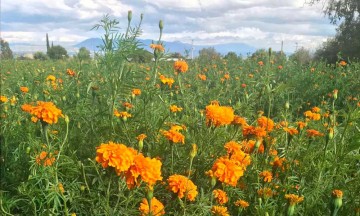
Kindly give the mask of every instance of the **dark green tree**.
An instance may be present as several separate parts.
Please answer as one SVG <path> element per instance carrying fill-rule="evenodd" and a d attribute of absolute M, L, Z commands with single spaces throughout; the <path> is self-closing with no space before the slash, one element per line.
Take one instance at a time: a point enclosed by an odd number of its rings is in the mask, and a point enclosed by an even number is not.
<path fill-rule="evenodd" d="M 46 32 L 46 43 L 47 51 L 47 55 L 49 53 L 50 47 L 48 35 Z"/>
<path fill-rule="evenodd" d="M 224 59 L 228 60 L 229 61 L 235 61 L 239 60 L 238 55 L 234 52 L 230 51 L 232 52 L 228 52 L 224 57 Z"/>
<path fill-rule="evenodd" d="M 47 60 L 48 58 L 48 57 L 45 53 L 38 51 L 39 52 L 35 52 L 33 56 L 34 56 L 34 59 L 39 60 Z"/>
<path fill-rule="evenodd" d="M 90 51 L 84 47 L 81 47 L 79 50 L 78 54 L 76 56 L 80 61 L 89 60 L 91 58 L 90 55 Z"/>
<path fill-rule="evenodd" d="M 289 56 L 289 59 L 298 63 L 302 65 L 311 63 L 312 57 L 309 50 L 304 48 L 304 47 L 299 48 L 301 49 L 296 50 L 293 54 Z"/>
<path fill-rule="evenodd" d="M 0 59 L 13 59 L 13 55 L 12 51 L 9 46 L 8 42 L 7 42 L 1 38 L 0 39 L 0 44 L 1 48 Z"/>
<path fill-rule="evenodd" d="M 49 50 L 48 55 L 50 59 L 63 59 L 68 57 L 68 56 L 67 52 L 65 48 L 59 45 L 58 45 L 51 47 Z"/>
<path fill-rule="evenodd" d="M 213 60 L 217 60 L 221 58 L 220 52 L 219 54 L 214 47 L 210 47 L 208 48 L 204 48 L 199 51 L 199 55 L 198 57 L 199 61 L 204 62 L 211 62 Z"/>

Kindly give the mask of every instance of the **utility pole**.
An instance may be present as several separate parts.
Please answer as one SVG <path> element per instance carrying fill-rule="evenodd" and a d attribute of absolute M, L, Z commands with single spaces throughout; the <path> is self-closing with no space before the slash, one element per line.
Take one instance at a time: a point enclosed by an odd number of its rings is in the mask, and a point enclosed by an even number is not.
<path fill-rule="evenodd" d="M 283 55 L 283 39 L 281 42 L 281 55 Z"/>
<path fill-rule="evenodd" d="M 193 61 L 193 54 L 194 50 L 193 41 L 195 40 L 192 40 L 191 53 L 191 58 Z"/>

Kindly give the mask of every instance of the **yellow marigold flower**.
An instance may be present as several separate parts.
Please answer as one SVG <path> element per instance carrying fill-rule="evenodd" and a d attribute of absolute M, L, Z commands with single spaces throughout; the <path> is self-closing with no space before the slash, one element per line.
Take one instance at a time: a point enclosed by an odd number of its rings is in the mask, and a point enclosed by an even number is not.
<path fill-rule="evenodd" d="M 259 196 L 266 199 L 267 198 L 269 198 L 273 196 L 274 194 L 272 190 L 270 189 L 272 188 L 265 187 L 264 188 L 260 188 L 257 192 Z"/>
<path fill-rule="evenodd" d="M 206 124 L 209 125 L 213 125 L 217 127 L 219 126 L 231 124 L 234 119 L 234 111 L 231 107 L 225 106 L 220 106 L 217 104 L 211 104 L 207 106 L 206 107 Z"/>
<path fill-rule="evenodd" d="M 198 193 L 197 188 L 197 187 L 191 180 L 184 176 L 175 174 L 173 175 L 172 175 L 168 178 L 169 190 L 177 194 L 180 199 L 186 196 L 187 199 L 191 201 L 194 201 Z"/>
<path fill-rule="evenodd" d="M 247 201 L 240 199 L 238 200 L 234 203 L 236 207 L 237 206 L 240 207 L 244 209 L 248 207 L 249 205 L 249 203 Z"/>
<path fill-rule="evenodd" d="M 59 183 L 58 186 L 59 191 L 63 194 L 65 191 L 62 183 Z"/>
<path fill-rule="evenodd" d="M 29 88 L 24 86 L 21 86 L 20 89 L 20 91 L 24 93 L 28 93 L 29 92 Z"/>
<path fill-rule="evenodd" d="M 142 154 L 139 154 L 135 156 L 133 165 L 126 171 L 125 176 L 127 185 L 129 189 L 130 189 L 139 184 L 140 183 L 139 179 L 140 179 L 144 182 L 147 183 L 149 188 L 153 188 L 153 186 L 157 181 L 161 181 L 162 179 L 161 172 L 161 168 L 162 164 L 161 161 L 155 158 L 144 157 Z"/>
<path fill-rule="evenodd" d="M 271 132 L 273 130 L 274 126 L 274 122 L 270 119 L 264 116 L 262 116 L 258 118 L 257 121 L 259 126 L 266 129 L 266 131 Z"/>
<path fill-rule="evenodd" d="M 220 189 L 215 189 L 217 190 L 213 190 L 213 195 L 218 203 L 221 205 L 222 205 L 228 202 L 228 198 L 226 192 Z"/>
<path fill-rule="evenodd" d="M 147 199 L 143 198 L 141 203 L 140 204 L 139 211 L 142 213 L 139 215 L 144 216 L 149 216 L 147 215 L 158 216 L 165 215 L 164 205 L 158 200 L 154 197 L 151 200 L 151 206 L 149 209 L 149 204 Z"/>
<path fill-rule="evenodd" d="M 262 172 L 258 175 L 263 178 L 264 182 L 268 182 L 268 183 L 272 181 L 272 173 L 268 170 L 266 170 Z"/>
<path fill-rule="evenodd" d="M 0 100 L 3 104 L 4 103 L 8 102 L 8 98 L 6 96 L 2 95 L 0 96 Z"/>
<path fill-rule="evenodd" d="M 319 113 L 315 113 L 309 110 L 304 113 L 305 117 L 309 118 L 307 119 L 316 120 L 320 120 L 321 116 Z"/>
<path fill-rule="evenodd" d="M 171 105 L 170 107 L 170 111 L 174 113 L 179 112 L 180 112 L 184 109 L 175 105 Z"/>
<path fill-rule="evenodd" d="M 170 130 L 166 131 L 162 131 L 162 133 L 168 140 L 173 142 L 174 143 L 180 143 L 184 144 L 185 142 L 185 136 L 178 131 L 184 129 L 180 126 L 175 125 L 170 128 Z"/>
<path fill-rule="evenodd" d="M 223 206 L 212 206 L 211 211 L 212 215 L 217 216 L 230 216 L 230 214 L 228 212 L 227 207 Z"/>
<path fill-rule="evenodd" d="M 125 111 L 121 112 L 117 111 L 119 110 L 114 110 L 114 114 L 116 117 L 123 118 L 128 118 L 133 116 L 129 113 Z"/>
<path fill-rule="evenodd" d="M 293 128 L 284 127 L 283 130 L 287 132 L 288 133 L 290 133 L 288 134 L 292 136 L 298 134 L 299 133 L 297 129 Z"/>
<path fill-rule="evenodd" d="M 308 138 L 309 137 L 311 137 L 324 136 L 324 134 L 316 130 L 312 129 L 307 129 L 309 130 L 306 130 Z"/>
<path fill-rule="evenodd" d="M 105 144 L 103 143 L 99 146 L 96 149 L 96 161 L 101 164 L 103 168 L 107 168 L 108 166 L 113 167 L 119 176 L 122 172 L 127 171 L 134 162 L 135 156 L 137 155 L 137 151 L 135 149 L 129 148 L 123 144 L 118 144 L 110 141 L 110 142 Z"/>
<path fill-rule="evenodd" d="M 332 191 L 332 196 L 335 198 L 342 198 L 343 196 L 343 192 L 340 190 L 336 189 Z"/>
<path fill-rule="evenodd" d="M 163 44 L 150 44 L 150 48 L 154 50 L 157 50 L 163 52 L 165 50 L 163 46 L 161 45 Z"/>
<path fill-rule="evenodd" d="M 56 81 L 56 77 L 53 75 L 48 75 L 46 79 L 48 81 L 56 82 L 54 81 Z"/>
<path fill-rule="evenodd" d="M 304 199 L 304 198 L 302 195 L 301 197 L 297 195 L 293 194 L 286 194 L 285 197 L 285 199 L 287 199 L 290 205 L 290 206 L 295 205 L 303 201 Z"/>
<path fill-rule="evenodd" d="M 174 64 L 174 69 L 178 72 L 180 72 L 185 73 L 188 69 L 188 64 L 184 61 L 175 61 Z"/>
<path fill-rule="evenodd" d="M 31 114 L 38 119 L 49 124 L 53 124 L 58 122 L 58 118 L 60 117 L 64 117 L 61 110 L 56 107 L 52 102 L 49 102 L 37 101 L 37 106 L 34 106 L 27 104 L 22 105 L 22 110 Z"/>
<path fill-rule="evenodd" d="M 170 89 L 175 81 L 173 80 L 175 79 L 165 77 L 164 75 L 160 75 L 159 79 L 160 79 L 162 83 L 169 86 Z"/>
<path fill-rule="evenodd" d="M 17 98 L 14 96 L 12 96 L 12 98 L 10 99 L 10 103 L 13 107 L 16 103 L 17 101 Z"/>
<path fill-rule="evenodd" d="M 212 172 L 212 176 L 216 177 L 218 180 L 224 183 L 235 187 L 237 183 L 240 178 L 244 174 L 244 170 L 242 166 L 239 166 L 238 162 L 236 160 L 232 160 L 226 157 L 222 157 L 218 159 L 217 159 L 214 164 L 211 170 Z"/>

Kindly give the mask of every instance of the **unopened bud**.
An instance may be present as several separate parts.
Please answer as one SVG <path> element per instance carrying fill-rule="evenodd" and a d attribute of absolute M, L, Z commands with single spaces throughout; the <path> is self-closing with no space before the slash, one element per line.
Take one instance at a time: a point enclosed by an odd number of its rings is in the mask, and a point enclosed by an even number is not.
<path fill-rule="evenodd" d="M 69 121 L 70 121 L 68 116 L 66 115 L 64 117 L 65 119 L 65 121 L 68 125 Z"/>
<path fill-rule="evenodd" d="M 214 177 L 211 177 L 211 186 L 214 187 L 215 187 L 216 183 L 216 177 L 212 176 Z"/>
<path fill-rule="evenodd" d="M 329 140 L 333 139 L 334 135 L 334 129 L 333 128 L 329 128 L 328 131 L 328 136 Z"/>
<path fill-rule="evenodd" d="M 336 90 L 333 90 L 333 95 L 335 101 L 338 97 L 338 89 L 334 89 Z"/>
<path fill-rule="evenodd" d="M 163 21 L 161 19 L 159 22 L 159 28 L 161 32 L 163 29 Z"/>
<path fill-rule="evenodd" d="M 196 156 L 197 152 L 197 145 L 196 144 L 192 144 L 192 148 L 190 154 L 191 159 L 192 159 Z"/>
<path fill-rule="evenodd" d="M 130 9 L 128 12 L 128 22 L 130 23 L 132 19 L 132 12 Z"/>
<path fill-rule="evenodd" d="M 285 103 L 285 109 L 289 109 L 290 105 L 288 101 Z"/>

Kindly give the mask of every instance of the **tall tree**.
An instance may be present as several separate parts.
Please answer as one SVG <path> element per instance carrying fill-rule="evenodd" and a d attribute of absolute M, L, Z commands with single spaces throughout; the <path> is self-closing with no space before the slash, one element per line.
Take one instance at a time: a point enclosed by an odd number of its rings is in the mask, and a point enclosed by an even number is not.
<path fill-rule="evenodd" d="M 0 38 L 0 44 L 1 48 L 0 59 L 11 59 L 13 58 L 13 54 L 12 51 L 9 46 L 8 42 L 7 42 L 4 40 Z"/>
<path fill-rule="evenodd" d="M 54 46 L 49 49 L 48 56 L 52 59 L 63 59 L 68 57 L 68 55 L 66 49 L 64 47 L 57 45 L 55 46 Z"/>
<path fill-rule="evenodd" d="M 49 38 L 48 37 L 48 33 L 46 33 L 46 40 L 47 54 L 48 54 L 50 49 Z"/>

